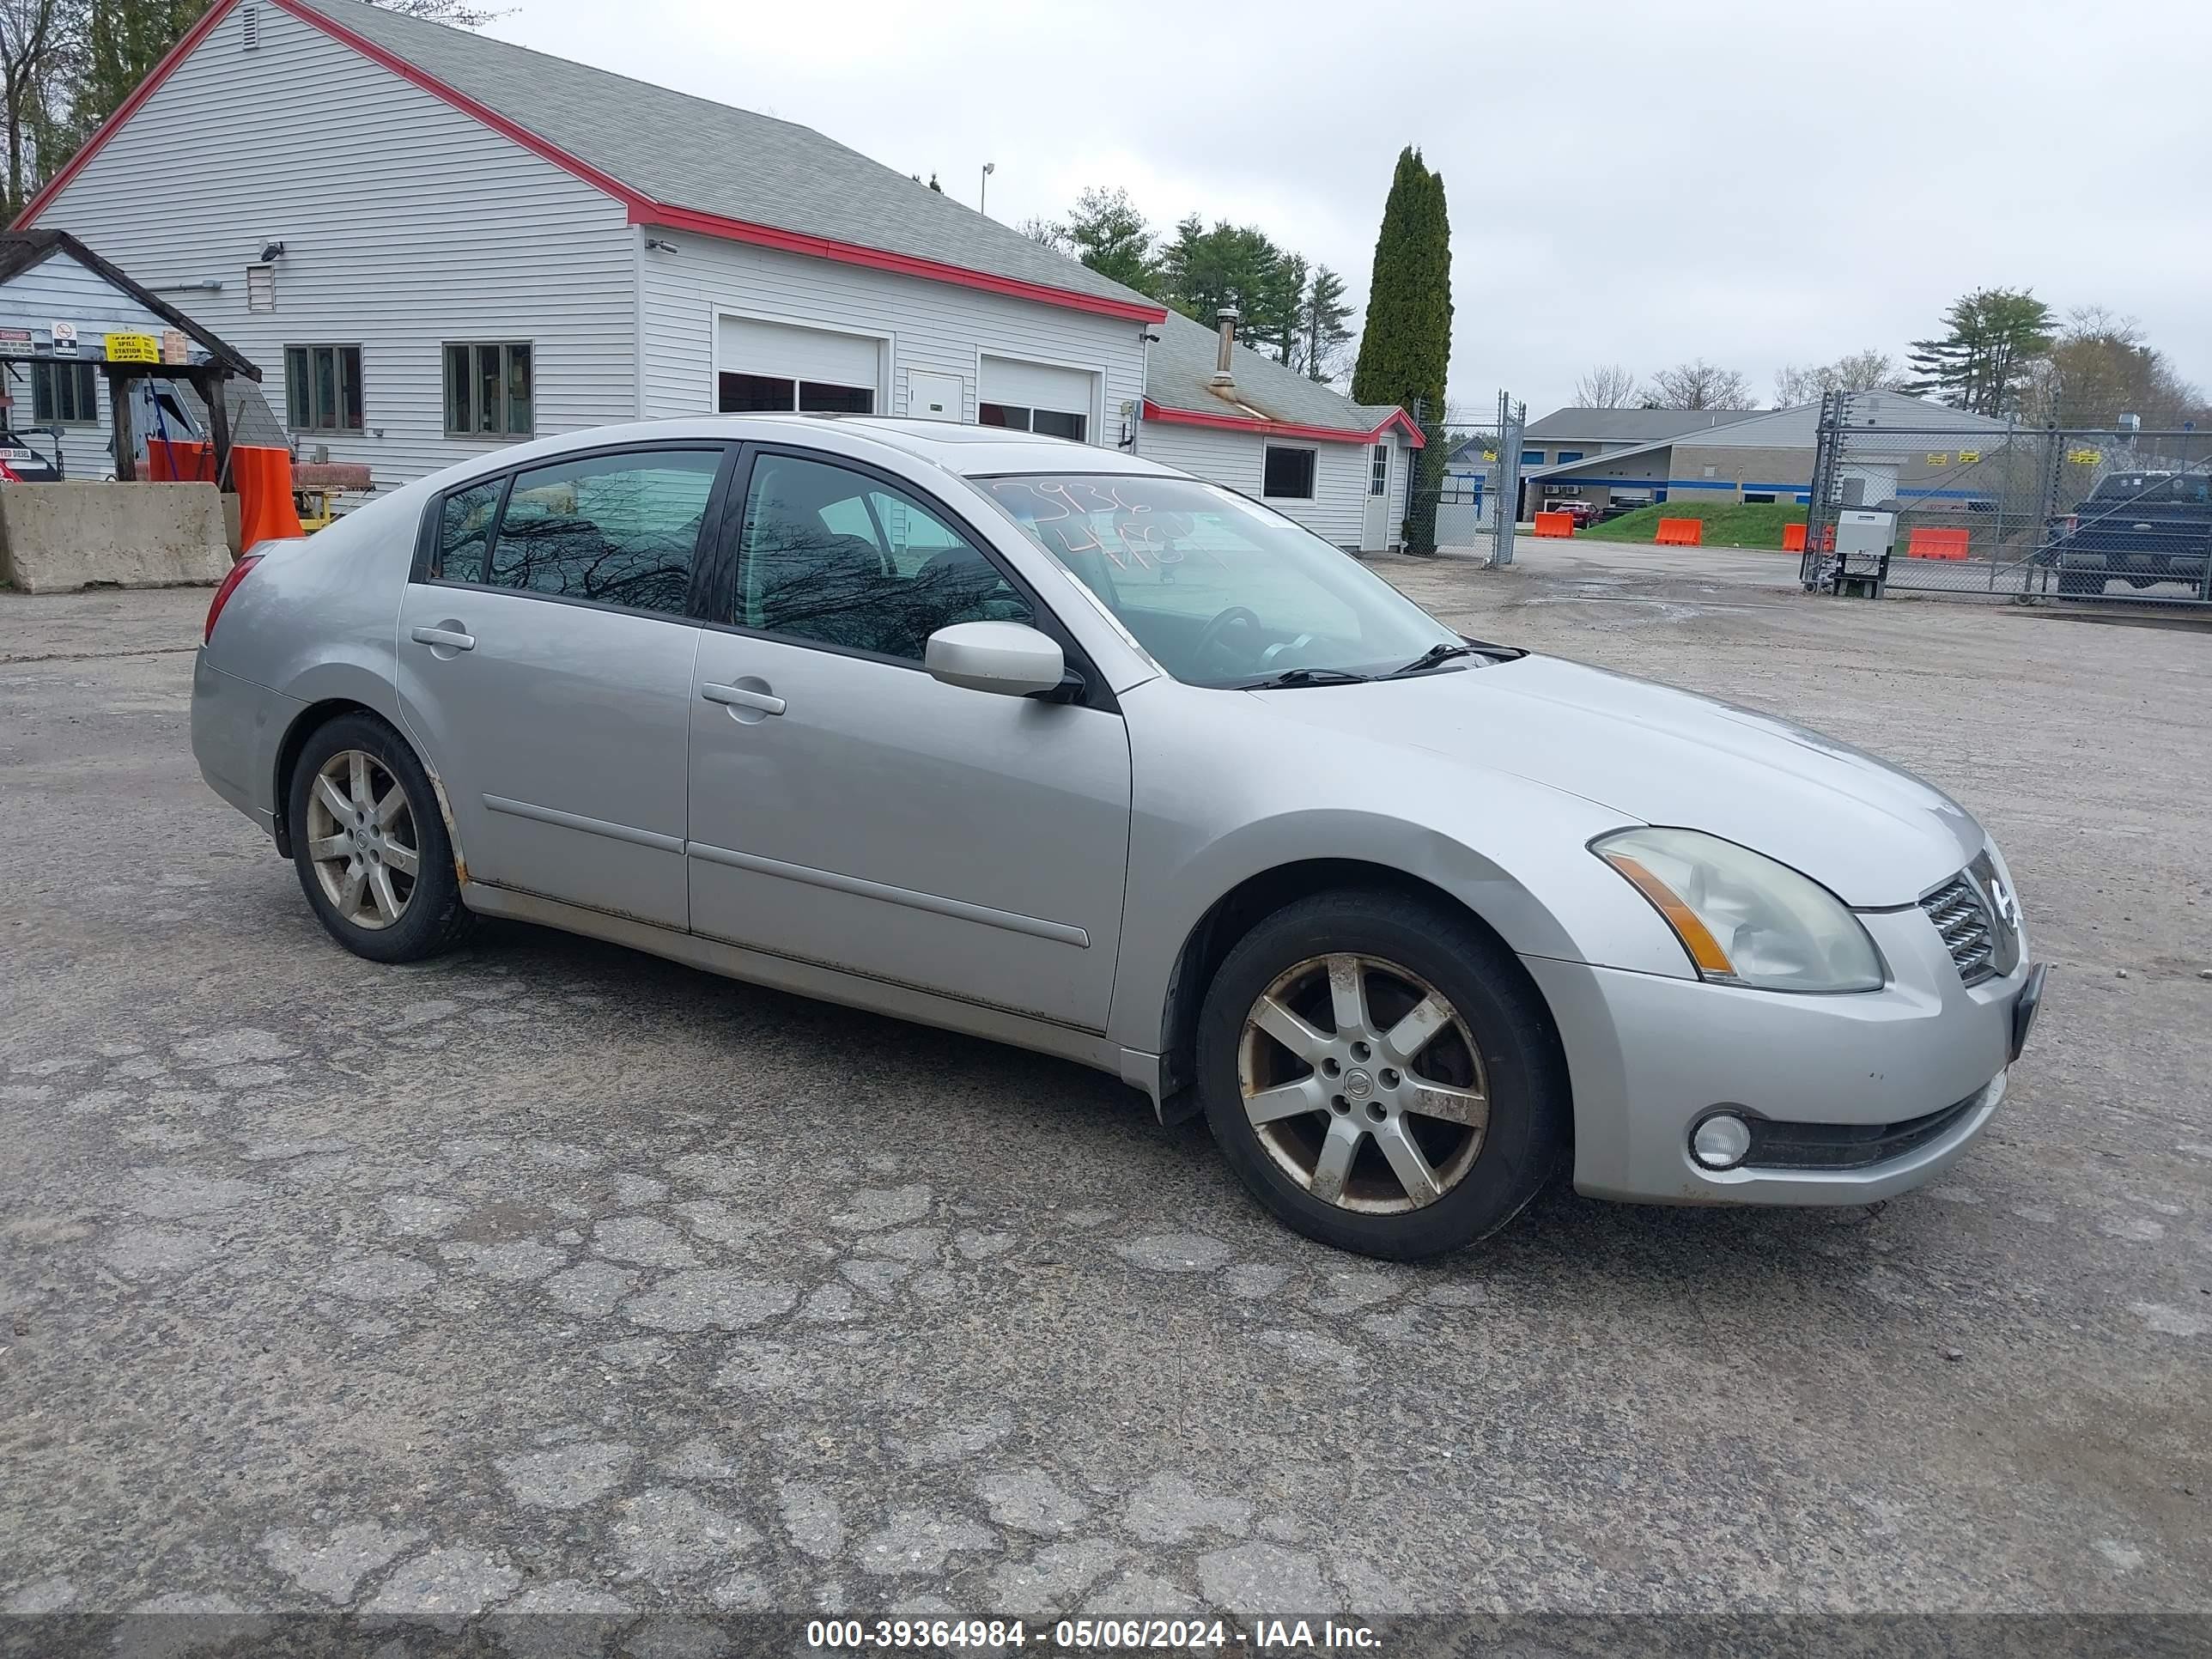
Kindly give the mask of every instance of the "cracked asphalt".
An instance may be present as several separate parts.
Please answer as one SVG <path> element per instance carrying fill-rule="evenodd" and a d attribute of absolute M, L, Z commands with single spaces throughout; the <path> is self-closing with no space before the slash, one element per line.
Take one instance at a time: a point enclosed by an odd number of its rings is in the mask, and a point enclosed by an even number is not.
<path fill-rule="evenodd" d="M 1162 1131 L 1138 1094 L 1060 1062 L 730 983 L 611 947 L 510 926 L 430 966 L 372 966 L 329 943 L 267 842 L 200 785 L 188 750 L 187 687 L 204 591 L 0 599 L 0 1608 L 27 1612 L 708 1613 L 1015 1614 L 1572 1610 L 2212 1611 L 2212 637 L 1994 607 L 1808 599 L 1769 556 L 1525 544 L 1519 568 L 1386 560 L 1378 568 L 1460 627 L 1770 708 L 1890 754 L 1959 795 L 2004 842 L 2053 982 L 2045 1014 L 1991 1133 L 1940 1185 L 1871 1212 L 1736 1212 L 1612 1207 L 1557 1188 L 1480 1252 L 1416 1268 L 1340 1257 L 1278 1229 L 1242 1196 L 1197 1125 Z"/>

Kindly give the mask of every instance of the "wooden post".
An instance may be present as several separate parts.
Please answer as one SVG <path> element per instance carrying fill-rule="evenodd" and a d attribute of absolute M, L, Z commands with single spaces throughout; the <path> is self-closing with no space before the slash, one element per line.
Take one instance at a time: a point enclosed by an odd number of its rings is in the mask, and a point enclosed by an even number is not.
<path fill-rule="evenodd" d="M 221 369 L 197 372 L 192 380 L 209 411 L 209 428 L 216 484 L 220 493 L 231 488 L 231 441 L 225 392 L 226 377 Z"/>
<path fill-rule="evenodd" d="M 132 428 L 129 379 L 112 365 L 102 369 L 107 381 L 111 405 L 116 478 L 120 483 L 136 482 L 135 441 Z"/>

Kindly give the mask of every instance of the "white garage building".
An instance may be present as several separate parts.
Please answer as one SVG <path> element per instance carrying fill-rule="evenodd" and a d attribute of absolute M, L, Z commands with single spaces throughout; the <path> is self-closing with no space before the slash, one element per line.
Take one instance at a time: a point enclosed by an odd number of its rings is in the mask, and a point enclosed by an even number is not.
<path fill-rule="evenodd" d="M 217 0 L 176 49 L 27 208 L 18 224 L 64 229 L 223 335 L 263 369 L 264 388 L 303 452 L 366 465 L 385 489 L 516 439 L 622 420 L 720 410 L 884 413 L 1023 428 L 1156 456 L 1264 498 L 1342 546 L 1380 548 L 1397 541 L 1413 426 L 1397 410 L 1364 408 L 1248 349 L 1234 351 L 1230 386 L 1218 385 L 1212 331 L 811 130 L 349 0 Z M 98 409 L 65 440 L 73 477 L 104 471 Z"/>

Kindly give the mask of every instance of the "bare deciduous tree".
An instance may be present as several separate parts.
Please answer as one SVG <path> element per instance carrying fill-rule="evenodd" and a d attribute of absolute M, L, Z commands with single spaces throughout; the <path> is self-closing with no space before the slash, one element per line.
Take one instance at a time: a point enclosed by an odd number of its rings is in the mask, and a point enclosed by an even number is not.
<path fill-rule="evenodd" d="M 1870 348 L 1843 356 L 1832 363 L 1816 368 L 1787 365 L 1775 371 L 1775 407 L 1792 407 L 1817 401 L 1823 394 L 1832 392 L 1855 392 L 1903 390 L 1903 379 L 1893 359 L 1878 349 Z"/>
<path fill-rule="evenodd" d="M 11 222 L 39 183 L 40 151 L 55 100 L 56 82 L 67 54 L 78 8 L 60 0 L 0 0 L 0 100 L 3 100 L 6 148 L 5 216 Z"/>
<path fill-rule="evenodd" d="M 1632 406 L 1637 401 L 1637 375 L 1625 366 L 1615 364 L 1600 364 L 1592 367 L 1577 380 L 1573 392 L 1575 405 L 1585 409 L 1611 409 Z"/>
<path fill-rule="evenodd" d="M 1738 371 L 1713 366 L 1701 358 L 1658 372 L 1642 393 L 1645 403 L 1652 406 L 1684 410 L 1747 410 L 1757 407 L 1757 399 L 1747 379 Z"/>

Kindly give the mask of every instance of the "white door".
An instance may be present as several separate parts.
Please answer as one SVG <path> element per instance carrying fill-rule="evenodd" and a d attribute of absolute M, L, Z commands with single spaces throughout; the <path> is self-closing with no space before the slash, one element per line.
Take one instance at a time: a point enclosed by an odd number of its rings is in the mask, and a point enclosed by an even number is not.
<path fill-rule="evenodd" d="M 1367 453 L 1368 471 L 1361 547 L 1365 551 L 1386 550 L 1393 539 L 1390 507 L 1393 498 L 1391 488 L 1397 450 L 1397 445 L 1387 442 L 1371 447 Z"/>
<path fill-rule="evenodd" d="M 978 418 L 981 423 L 1045 433 L 1081 442 L 1096 441 L 1097 375 L 1090 370 L 986 356 L 981 359 L 978 388 Z"/>
<path fill-rule="evenodd" d="M 907 413 L 910 417 L 958 422 L 963 419 L 963 382 L 957 374 L 909 369 L 907 374 L 908 394 Z"/>
<path fill-rule="evenodd" d="M 719 317 L 716 343 L 716 407 L 724 413 L 789 410 L 842 413 L 878 413 L 884 408 L 884 342 L 878 337 L 726 315 Z"/>

